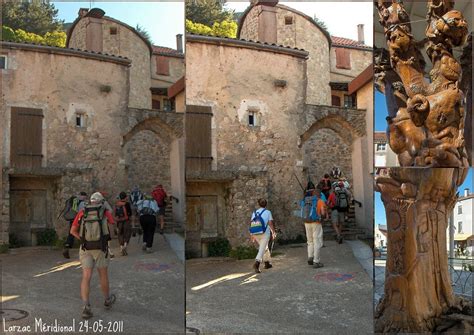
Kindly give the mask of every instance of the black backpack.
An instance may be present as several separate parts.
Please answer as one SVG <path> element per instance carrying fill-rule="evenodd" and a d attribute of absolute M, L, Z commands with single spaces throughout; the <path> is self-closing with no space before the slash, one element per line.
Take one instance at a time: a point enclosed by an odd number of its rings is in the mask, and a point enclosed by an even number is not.
<path fill-rule="evenodd" d="M 66 200 L 63 210 L 61 214 L 65 221 L 70 221 L 74 220 L 78 212 L 78 208 L 80 201 L 76 196 L 72 196 Z"/>
<path fill-rule="evenodd" d="M 336 196 L 336 206 L 334 206 L 338 209 L 336 210 L 345 211 L 349 208 L 349 201 L 347 193 L 344 189 L 337 189 L 335 190 Z"/>

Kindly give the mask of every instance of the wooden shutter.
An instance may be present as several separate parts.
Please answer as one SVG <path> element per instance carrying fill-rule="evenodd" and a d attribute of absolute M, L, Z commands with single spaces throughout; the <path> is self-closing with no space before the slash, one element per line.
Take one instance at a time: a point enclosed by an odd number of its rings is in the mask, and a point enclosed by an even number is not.
<path fill-rule="evenodd" d="M 212 164 L 212 144 L 211 131 L 212 109 L 208 106 L 200 106 L 188 105 L 186 108 L 186 171 L 192 173 L 210 171 Z"/>
<path fill-rule="evenodd" d="M 332 101 L 332 106 L 336 106 L 340 107 L 341 105 L 341 100 L 339 96 L 332 95 L 331 97 Z"/>
<path fill-rule="evenodd" d="M 39 109 L 11 107 L 11 152 L 10 156 L 11 162 L 11 166 L 14 167 L 30 169 L 38 167 L 41 167 L 42 157 L 42 132 L 43 112 Z"/>
<path fill-rule="evenodd" d="M 156 60 L 157 74 L 160 75 L 168 76 L 170 75 L 169 66 L 169 58 L 164 56 L 156 56 Z"/>
<path fill-rule="evenodd" d="M 161 104 L 160 100 L 152 99 L 152 109 L 156 109 L 159 110 L 161 109 Z"/>
<path fill-rule="evenodd" d="M 345 69 L 351 69 L 350 54 L 350 50 L 345 48 L 335 48 L 336 58 L 336 68 Z"/>

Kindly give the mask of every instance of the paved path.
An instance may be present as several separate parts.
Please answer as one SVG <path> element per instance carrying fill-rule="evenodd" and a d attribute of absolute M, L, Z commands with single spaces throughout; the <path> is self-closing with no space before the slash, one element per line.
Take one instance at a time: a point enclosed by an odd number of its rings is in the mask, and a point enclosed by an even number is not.
<path fill-rule="evenodd" d="M 141 250 L 137 238 L 132 238 L 128 256 L 124 257 L 118 256 L 118 249 L 114 248 L 116 256 L 110 263 L 109 272 L 111 291 L 117 295 L 117 301 L 111 310 L 104 310 L 103 305 L 103 298 L 100 291 L 97 272 L 94 272 L 91 285 L 91 303 L 94 315 L 88 322 L 91 327 L 94 321 L 103 320 L 104 325 L 114 321 L 123 321 L 123 333 L 129 334 L 146 333 L 184 333 L 184 264 L 178 258 L 163 236 L 155 234 L 154 254 L 144 254 Z M 82 303 L 80 297 L 80 288 L 81 270 L 77 257 L 78 249 L 73 250 L 70 260 L 65 260 L 59 251 L 32 247 L 17 249 L 10 254 L 0 256 L 2 275 L 2 317 L 16 314 L 8 309 L 16 309 L 28 312 L 28 316 L 20 320 L 5 322 L 6 326 L 18 325 L 34 327 L 35 320 L 40 318 L 49 325 L 56 320 L 62 325 L 71 326 L 74 318 L 77 332 L 81 320 Z M 113 245 L 117 246 L 116 239 Z"/>
<path fill-rule="evenodd" d="M 197 259 L 186 262 L 186 307 L 188 332 L 215 333 L 264 333 L 365 334 L 373 332 L 372 291 L 372 280 L 354 256 L 348 244 L 339 245 L 332 241 L 325 241 L 326 247 L 322 249 L 322 260 L 325 268 L 315 269 L 307 265 L 306 248 L 304 244 L 294 245 L 278 249 L 285 254 L 275 257 L 273 262 L 274 268 L 255 274 L 252 270 L 253 260 L 225 260 L 217 261 Z"/>

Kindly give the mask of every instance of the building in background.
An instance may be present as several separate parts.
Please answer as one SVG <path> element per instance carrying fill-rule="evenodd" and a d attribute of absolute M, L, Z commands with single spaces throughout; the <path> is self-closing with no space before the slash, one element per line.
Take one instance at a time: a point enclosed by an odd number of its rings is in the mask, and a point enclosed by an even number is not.
<path fill-rule="evenodd" d="M 150 192 L 158 183 L 163 184 L 167 191 L 181 201 L 168 208 L 169 223 L 184 224 L 184 126 L 183 89 L 174 86 L 184 75 L 184 58 L 179 35 L 177 50 L 154 46 L 133 28 L 122 22 L 106 16 L 101 9 L 79 9 L 78 16 L 69 29 L 66 48 L 3 41 L 1 53 L 7 61 L 1 70 L 2 80 L 1 114 L 2 136 L 0 147 L 2 153 L 1 228 L 0 243 L 8 244 L 10 236 L 25 245 L 35 245 L 40 233 L 53 228 L 62 238 L 69 227 L 59 215 L 67 198 L 83 190 L 90 194 L 98 190 L 108 194 L 111 202 L 119 192 L 130 190 L 136 185 L 146 192 Z"/>
<path fill-rule="evenodd" d="M 474 243 L 473 226 L 474 194 L 469 192 L 471 191 L 466 188 L 458 199 L 454 208 L 452 218 L 453 218 L 454 234 L 454 245 L 455 257 L 460 256 L 459 252 L 465 251 L 464 256 L 474 256 Z M 449 236 L 449 226 L 447 232 L 448 240 L 448 250 L 450 249 Z"/>
<path fill-rule="evenodd" d="M 372 50 L 361 41 L 332 37 L 309 16 L 274 1 L 253 1 L 240 18 L 237 39 L 195 35 L 186 35 L 186 74 L 186 139 L 187 252 L 190 257 L 206 256 L 209 243 L 221 238 L 228 239 L 232 247 L 248 243 L 247 223 L 259 197 L 267 198 L 278 228 L 282 229 L 282 238 L 294 238 L 298 235 L 304 235 L 304 227 L 294 213 L 298 211 L 298 202 L 303 194 L 298 181 L 305 185 L 309 179 L 316 183 L 335 166 L 339 167 L 351 184 L 354 197 L 364 205 L 354 208 L 356 226 L 372 237 L 373 203 L 372 180 L 373 155 L 371 141 L 372 133 L 372 101 L 370 73 Z M 333 96 L 339 97 L 340 104 L 332 105 Z M 337 91 L 331 83 L 343 83 Z"/>
<path fill-rule="evenodd" d="M 392 150 L 387 140 L 386 132 L 379 131 L 375 131 L 373 140 L 374 146 L 374 163 L 376 167 L 393 167 L 400 166 L 398 160 L 397 156 Z"/>

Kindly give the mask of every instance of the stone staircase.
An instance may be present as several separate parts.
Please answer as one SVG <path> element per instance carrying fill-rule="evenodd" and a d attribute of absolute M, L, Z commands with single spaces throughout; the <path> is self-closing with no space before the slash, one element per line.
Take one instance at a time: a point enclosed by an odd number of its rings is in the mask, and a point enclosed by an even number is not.
<path fill-rule="evenodd" d="M 365 238 L 366 234 L 365 230 L 357 226 L 356 222 L 355 213 L 355 209 L 354 205 L 351 205 L 348 212 L 346 214 L 346 219 L 342 229 L 342 233 L 344 240 L 356 240 L 361 238 Z M 327 220 L 323 220 L 323 236 L 324 240 L 334 240 L 335 235 L 336 235 L 335 231 L 332 226 L 331 219 Z"/>
<path fill-rule="evenodd" d="M 185 230 L 183 225 L 178 223 L 174 222 L 173 215 L 173 206 L 175 203 L 174 199 L 173 201 L 169 201 L 165 210 L 165 218 L 164 216 L 165 225 L 164 232 L 167 233 L 180 233 L 184 234 Z M 157 221 L 157 227 L 159 227 L 159 221 Z"/>

